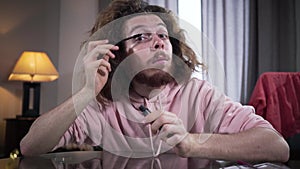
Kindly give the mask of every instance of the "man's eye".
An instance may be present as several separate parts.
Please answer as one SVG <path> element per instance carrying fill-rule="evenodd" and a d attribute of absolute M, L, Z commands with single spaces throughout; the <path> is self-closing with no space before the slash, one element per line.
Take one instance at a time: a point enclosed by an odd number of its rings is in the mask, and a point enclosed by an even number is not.
<path fill-rule="evenodd" d="M 140 42 L 141 42 L 149 40 L 149 39 L 151 35 L 150 36 L 147 34 L 138 34 L 134 39 L 135 41 Z"/>
<path fill-rule="evenodd" d="M 163 40 L 165 40 L 169 38 L 168 34 L 164 33 L 160 33 L 159 35 L 158 33 L 159 38 Z"/>

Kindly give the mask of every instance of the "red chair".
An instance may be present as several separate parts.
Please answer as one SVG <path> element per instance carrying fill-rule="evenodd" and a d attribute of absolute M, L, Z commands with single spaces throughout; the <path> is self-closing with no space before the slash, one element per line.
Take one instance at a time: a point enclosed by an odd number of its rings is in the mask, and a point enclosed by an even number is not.
<path fill-rule="evenodd" d="M 270 122 L 276 130 L 282 134 L 284 138 L 288 138 L 300 132 L 300 72 L 266 72 L 261 75 L 258 80 L 250 98 L 249 105 L 253 105 L 256 110 L 256 113 L 264 118 Z"/>

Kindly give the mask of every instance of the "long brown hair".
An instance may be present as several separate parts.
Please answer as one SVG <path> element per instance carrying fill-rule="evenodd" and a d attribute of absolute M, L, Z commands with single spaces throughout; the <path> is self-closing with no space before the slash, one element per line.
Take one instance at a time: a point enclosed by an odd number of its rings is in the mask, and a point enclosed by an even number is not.
<path fill-rule="evenodd" d="M 114 59 L 110 59 L 110 62 L 112 70 L 109 75 L 108 81 L 97 97 L 97 100 L 103 105 L 109 101 L 112 101 L 111 86 L 111 81 L 115 71 L 118 66 L 124 59 L 125 48 L 122 43 L 119 43 L 120 39 L 124 38 L 122 34 L 123 26 L 125 21 L 135 16 L 139 15 L 152 14 L 156 15 L 162 19 L 162 20 L 167 26 L 168 31 L 173 50 L 173 54 L 179 57 L 187 66 L 182 66 L 182 64 L 174 62 L 176 69 L 176 74 L 179 74 L 183 78 L 179 80 L 183 81 L 189 79 L 191 75 L 192 71 L 196 71 L 196 67 L 203 64 L 198 61 L 195 53 L 186 43 L 185 35 L 184 34 L 184 30 L 180 28 L 175 16 L 171 11 L 165 8 L 159 6 L 151 5 L 141 0 L 115 0 L 110 3 L 108 7 L 99 13 L 97 20 L 90 32 L 90 36 L 92 36 L 96 33 L 98 34 L 97 38 L 108 39 L 110 40 L 110 43 L 114 43 L 119 46 L 119 50 L 115 52 L 116 58 Z M 119 20 L 116 22 L 114 21 Z"/>

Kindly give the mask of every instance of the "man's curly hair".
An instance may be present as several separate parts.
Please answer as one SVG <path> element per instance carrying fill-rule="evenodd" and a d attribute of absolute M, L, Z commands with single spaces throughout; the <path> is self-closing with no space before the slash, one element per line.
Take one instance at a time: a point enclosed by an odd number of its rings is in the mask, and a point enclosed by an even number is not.
<path fill-rule="evenodd" d="M 141 15 L 152 14 L 157 15 L 166 24 L 173 50 L 173 54 L 179 57 L 187 66 L 182 66 L 182 63 L 175 63 L 175 73 L 179 74 L 182 79 L 178 79 L 182 82 L 190 78 L 192 72 L 195 71 L 197 66 L 202 65 L 197 59 L 195 52 L 186 44 L 186 38 L 185 40 L 184 30 L 180 28 L 175 16 L 172 11 L 162 7 L 154 5 L 149 5 L 148 3 L 141 0 L 113 0 L 109 5 L 109 6 L 99 13 L 96 22 L 90 32 L 91 37 L 97 34 L 96 39 L 109 39 L 110 43 L 115 44 L 119 46 L 119 51 L 112 51 L 116 56 L 115 58 L 109 60 L 112 70 L 109 75 L 108 81 L 97 97 L 98 101 L 103 104 L 109 102 L 107 101 L 112 101 L 111 86 L 111 81 L 115 71 L 119 64 L 124 60 L 125 47 L 120 41 L 125 38 L 123 34 L 124 27 L 124 23 L 129 19 L 135 16 Z"/>

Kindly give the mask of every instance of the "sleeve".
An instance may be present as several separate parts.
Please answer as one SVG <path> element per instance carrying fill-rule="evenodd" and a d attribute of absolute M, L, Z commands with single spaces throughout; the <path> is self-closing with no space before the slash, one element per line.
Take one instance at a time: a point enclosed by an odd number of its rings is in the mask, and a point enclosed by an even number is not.
<path fill-rule="evenodd" d="M 54 150 L 60 147 L 67 145 L 71 143 L 75 143 L 79 145 L 82 144 L 83 144 L 87 137 L 86 133 L 84 127 L 85 129 L 84 123 L 81 123 L 85 120 L 80 116 L 79 116 L 64 134 L 61 138 L 59 142 L 55 147 L 53 150 Z"/>
<path fill-rule="evenodd" d="M 102 115 L 99 111 L 99 107 L 98 103 L 94 102 L 91 102 L 76 119 L 74 122 L 64 134 L 61 138 L 59 142 L 55 147 L 53 150 L 60 147 L 64 146 L 68 144 L 73 143 L 80 145 L 81 144 L 88 144 L 94 146 L 99 145 L 101 144 L 102 134 L 102 125 L 101 120 L 103 120 L 103 116 Z"/>
<path fill-rule="evenodd" d="M 204 109 L 203 109 L 205 124 L 205 130 L 210 132 L 219 133 L 235 133 L 246 130 L 256 127 L 264 127 L 269 128 L 274 130 L 271 124 L 260 116 L 255 114 L 255 109 L 251 106 L 242 105 L 239 103 L 232 100 L 228 97 L 214 88 L 210 84 L 206 83 L 201 90 L 206 91 L 201 93 L 204 93 L 202 106 Z"/>

